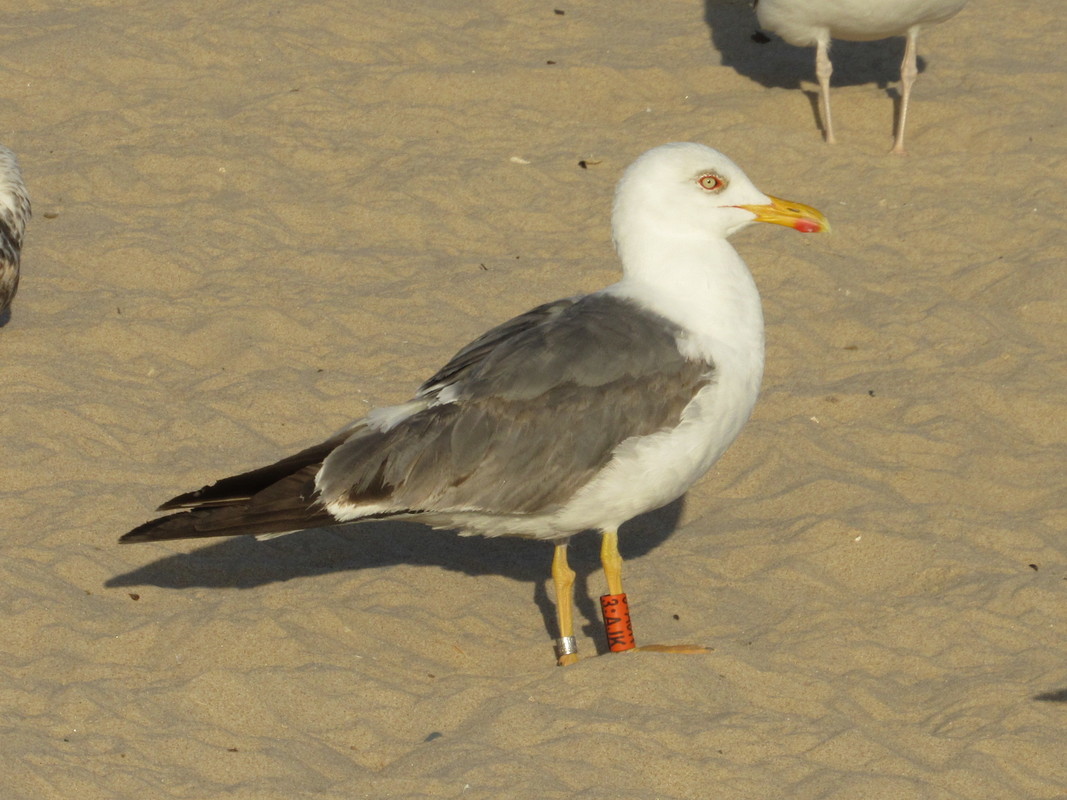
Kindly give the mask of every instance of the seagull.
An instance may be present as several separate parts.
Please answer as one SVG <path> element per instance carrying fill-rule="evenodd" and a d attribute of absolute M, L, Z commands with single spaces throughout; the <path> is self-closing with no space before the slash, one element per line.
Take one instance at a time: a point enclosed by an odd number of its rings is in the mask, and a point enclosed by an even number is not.
<path fill-rule="evenodd" d="M 20 257 L 26 223 L 31 215 L 30 199 L 23 181 L 15 153 L 0 144 L 0 320 L 4 317 L 18 289 L 20 273 Z"/>
<path fill-rule="evenodd" d="M 177 512 L 148 522 L 120 537 L 123 543 L 245 534 L 274 535 L 365 520 L 403 519 L 473 535 L 534 537 L 555 544 L 551 573 L 556 591 L 559 665 L 577 662 L 572 613 L 574 573 L 566 561 L 569 537 L 589 529 L 602 533 L 601 557 L 611 598 L 624 598 L 617 530 L 623 522 L 676 500 L 719 458 L 741 430 L 756 401 L 765 358 L 761 301 L 751 273 L 726 237 L 757 221 L 809 232 L 828 231 L 828 220 L 815 208 L 765 195 L 722 153 L 698 143 L 672 143 L 647 151 L 626 170 L 616 190 L 612 221 L 615 245 L 623 267 L 622 280 L 595 293 L 548 302 L 497 326 L 464 347 L 404 403 L 374 410 L 323 442 L 276 462 L 167 500 L 158 510 Z M 685 645 L 633 647 L 632 637 L 615 649 L 706 650 Z"/>
<path fill-rule="evenodd" d="M 753 0 L 760 27 L 776 33 L 789 43 L 798 46 L 816 46 L 816 73 L 820 88 L 821 110 L 826 143 L 834 143 L 829 94 L 832 67 L 829 55 L 831 38 L 853 41 L 872 41 L 900 35 L 906 35 L 906 46 L 901 68 L 901 104 L 892 153 L 904 154 L 904 131 L 912 87 L 917 76 L 917 42 L 921 26 L 943 22 L 958 13 L 968 0 Z"/>

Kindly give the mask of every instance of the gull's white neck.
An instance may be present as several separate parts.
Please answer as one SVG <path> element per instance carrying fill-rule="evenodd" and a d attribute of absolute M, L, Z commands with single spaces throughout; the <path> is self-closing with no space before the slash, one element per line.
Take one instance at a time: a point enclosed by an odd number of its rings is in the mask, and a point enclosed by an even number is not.
<path fill-rule="evenodd" d="M 605 291 L 632 300 L 677 324 L 687 331 L 686 340 L 680 343 L 686 356 L 712 361 L 717 367 L 731 367 L 759 383 L 763 365 L 763 319 L 759 295 L 751 274 L 739 255 L 725 239 L 718 235 L 679 236 L 675 234 L 665 235 L 654 230 L 638 230 L 628 227 L 625 236 L 617 238 L 617 246 L 624 270 L 623 279 Z"/>

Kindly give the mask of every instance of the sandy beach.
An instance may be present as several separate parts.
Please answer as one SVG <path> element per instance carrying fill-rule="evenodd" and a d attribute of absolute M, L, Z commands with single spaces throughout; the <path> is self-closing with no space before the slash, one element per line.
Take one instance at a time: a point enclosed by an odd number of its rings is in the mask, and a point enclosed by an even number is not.
<path fill-rule="evenodd" d="M 1067 17 L 1057 3 L 973 0 L 958 17 L 923 33 L 905 157 L 889 156 L 902 39 L 835 44 L 834 147 L 820 140 L 812 50 L 754 41 L 755 15 L 741 0 L 538 4 L 431 0 L 403 10 L 387 2 L 26 2 L 7 13 L 0 34 L 0 141 L 18 153 L 33 202 L 19 293 L 0 335 L 0 761 L 6 800 L 469 798 L 649 800 L 1038 800 L 1067 797 L 1067 187 Z M 762 225 L 732 239 L 760 285 L 767 325 L 767 366 L 761 399 L 741 438 L 685 499 L 624 526 L 620 537 L 637 641 L 701 642 L 709 655 L 604 654 L 597 597 L 605 591 L 593 534 L 575 539 L 580 663 L 557 669 L 548 543 L 461 537 L 405 523 L 373 523 L 283 536 L 121 546 L 116 541 L 171 496 L 313 444 L 374 407 L 400 402 L 464 343 L 493 325 L 544 301 L 602 288 L 619 276 L 608 227 L 613 189 L 623 169 L 644 150 L 669 141 L 701 141 L 730 155 L 764 191 L 814 205 L 832 220 L 833 234 L 810 238 Z"/>

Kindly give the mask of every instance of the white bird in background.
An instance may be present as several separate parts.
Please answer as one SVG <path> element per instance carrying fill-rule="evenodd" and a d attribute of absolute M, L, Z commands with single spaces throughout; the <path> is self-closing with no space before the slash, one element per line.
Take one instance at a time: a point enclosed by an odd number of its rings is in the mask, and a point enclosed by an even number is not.
<path fill-rule="evenodd" d="M 177 512 L 146 523 L 122 537 L 123 543 L 247 534 L 268 535 L 371 519 L 405 519 L 468 533 L 538 538 L 555 544 L 552 572 L 557 598 L 559 664 L 577 660 L 572 614 L 573 573 L 565 558 L 569 536 L 590 529 L 602 531 L 602 558 L 610 594 L 602 598 L 612 651 L 634 648 L 622 586 L 616 528 L 625 521 L 678 499 L 719 458 L 742 428 L 756 400 L 763 367 L 763 320 L 756 283 L 726 237 L 754 222 L 774 223 L 803 232 L 828 231 L 827 221 L 816 209 L 763 194 L 725 155 L 699 144 L 664 144 L 643 155 L 627 170 L 616 192 L 612 228 L 624 275 L 621 281 L 596 293 L 544 304 L 493 329 L 459 351 L 404 404 L 375 410 L 326 441 L 266 467 L 222 480 L 164 503 L 159 510 Z"/>
<path fill-rule="evenodd" d="M 30 200 L 24 184 L 15 154 L 9 149 L 0 144 L 0 319 L 1 321 L 17 291 L 19 280 L 20 259 L 25 225 L 31 214 Z"/>
<path fill-rule="evenodd" d="M 830 40 L 834 38 L 852 41 L 871 41 L 902 35 L 906 36 L 906 46 L 901 68 L 901 103 L 892 153 L 904 154 L 904 132 L 911 91 L 917 75 L 917 42 L 921 26 L 943 22 L 958 13 L 968 0 L 753 0 L 760 27 L 776 33 L 789 43 L 798 46 L 816 46 L 816 73 L 820 88 L 821 112 L 826 143 L 834 143 L 829 94 L 832 66 L 829 56 Z"/>

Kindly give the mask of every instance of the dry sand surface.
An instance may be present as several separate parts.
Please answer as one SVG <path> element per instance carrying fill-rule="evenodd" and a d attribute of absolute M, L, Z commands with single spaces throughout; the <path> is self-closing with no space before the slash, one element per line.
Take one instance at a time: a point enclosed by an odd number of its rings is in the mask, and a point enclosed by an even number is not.
<path fill-rule="evenodd" d="M 751 9 L 734 0 L 575 3 L 216 0 L 212 2 L 27 0 L 6 11 L 0 34 L 0 139 L 19 153 L 35 204 L 12 318 L 0 331 L 0 779 L 6 799 L 563 798 L 815 800 L 1064 798 L 1067 794 L 1067 367 L 1067 245 L 1067 21 L 1060 1 L 974 0 L 959 17 L 924 33 L 906 157 L 888 157 L 901 40 L 836 47 L 835 148 L 821 143 L 813 111 L 813 52 L 754 41 Z M 813 238 L 761 225 L 734 238 L 762 289 L 768 326 L 768 370 L 756 414 L 729 454 L 685 499 L 622 530 L 638 642 L 704 642 L 708 656 L 614 655 L 556 669 L 546 543 L 457 537 L 412 525 L 376 524 L 281 537 L 119 547 L 115 541 L 164 498 L 315 442 L 373 406 L 400 401 L 471 336 L 539 302 L 604 286 L 617 276 L 607 220 L 619 172 L 647 148 L 678 139 L 705 142 L 731 155 L 764 190 L 820 207 L 833 221 L 833 235 Z M 577 540 L 580 646 L 587 656 L 605 648 L 595 605 L 603 586 L 592 535 Z"/>

